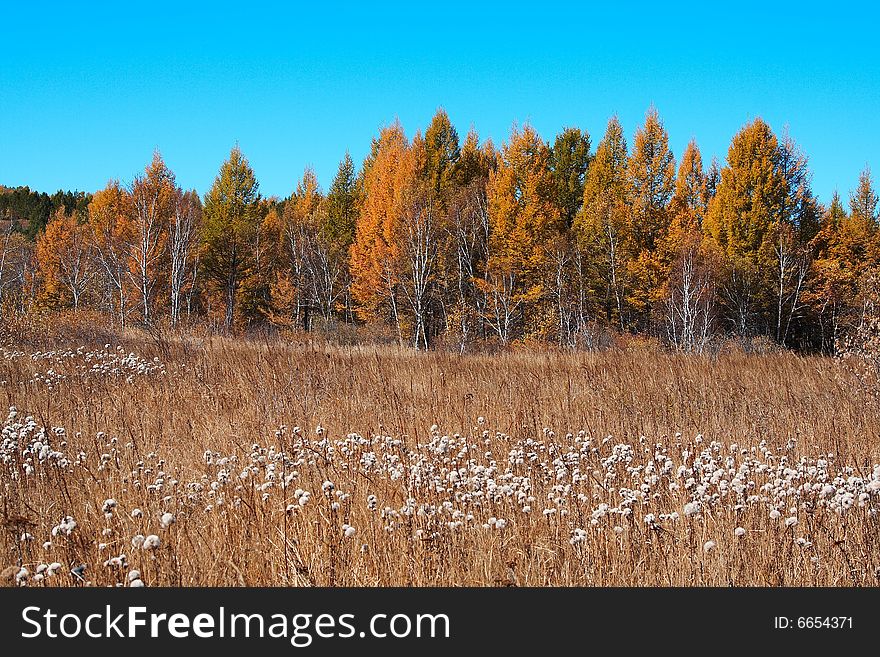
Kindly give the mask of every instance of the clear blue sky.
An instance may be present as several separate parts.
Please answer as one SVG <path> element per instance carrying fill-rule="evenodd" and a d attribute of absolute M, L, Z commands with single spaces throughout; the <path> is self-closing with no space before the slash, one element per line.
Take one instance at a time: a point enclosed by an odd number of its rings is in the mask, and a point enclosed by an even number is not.
<path fill-rule="evenodd" d="M 530 121 L 547 141 L 565 126 L 576 125 L 590 132 L 595 147 L 611 114 L 618 114 L 629 138 L 653 102 L 666 123 L 675 155 L 695 136 L 708 163 L 714 153 L 723 161 L 731 136 L 747 121 L 761 115 L 779 133 L 785 126 L 810 157 L 816 194 L 825 202 L 836 188 L 846 197 L 866 163 L 880 173 L 880 11 L 867 3 L 663 3 L 559 3 L 551 6 L 538 0 L 469 7 L 468 3 L 434 2 L 422 8 L 392 3 L 310 3 L 304 7 L 246 2 L 193 5 L 183 2 L 124 3 L 5 3 L 0 22 L 0 183 L 50 191 L 62 188 L 95 191 L 113 177 L 128 183 L 159 147 L 181 185 L 204 193 L 236 140 L 256 171 L 264 195 L 288 195 L 307 164 L 313 166 L 325 190 L 347 148 L 359 164 L 379 128 L 398 117 L 410 135 L 426 126 L 438 106 L 444 106 L 463 137 L 471 126 L 500 145 L 514 122 Z"/>

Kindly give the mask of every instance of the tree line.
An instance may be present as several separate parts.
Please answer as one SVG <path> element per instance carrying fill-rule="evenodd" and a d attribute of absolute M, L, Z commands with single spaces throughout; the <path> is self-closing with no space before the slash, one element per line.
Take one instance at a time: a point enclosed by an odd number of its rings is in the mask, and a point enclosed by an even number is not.
<path fill-rule="evenodd" d="M 0 226 L 23 233 L 32 240 L 42 231 L 55 211 L 62 206 L 84 218 L 92 195 L 86 192 L 59 190 L 51 196 L 44 192 L 35 192 L 26 187 L 8 188 L 0 184 Z"/>
<path fill-rule="evenodd" d="M 760 117 L 742 127 L 732 139 L 724 165 L 705 163 L 694 140 L 676 161 L 662 120 L 652 107 L 628 146 L 620 121 L 613 117 L 595 148 L 587 131 L 568 127 L 548 143 L 529 125 L 514 128 L 500 149 L 469 131 L 462 143 L 446 112 L 439 109 L 426 130 L 409 139 L 397 121 L 381 130 L 359 169 L 347 153 L 326 193 L 308 168 L 288 198 L 263 198 L 253 169 L 235 146 L 205 196 L 180 188 L 160 154 L 127 186 L 113 180 L 95 194 L 58 203 L 31 240 L 16 221 L 7 221 L 0 242 L 0 304 L 7 313 L 43 308 L 99 308 L 120 324 L 208 321 L 225 330 L 266 324 L 327 332 L 352 323 L 378 326 L 401 342 L 426 350 L 439 343 L 464 351 L 479 343 L 546 342 L 569 348 L 596 348 L 612 333 L 652 334 L 681 351 L 700 352 L 720 337 L 760 338 L 801 350 L 833 351 L 835 341 L 876 315 L 880 261 L 877 196 L 867 167 L 845 203 L 836 192 L 827 207 L 813 195 L 807 157 L 787 133 L 777 136 Z"/>

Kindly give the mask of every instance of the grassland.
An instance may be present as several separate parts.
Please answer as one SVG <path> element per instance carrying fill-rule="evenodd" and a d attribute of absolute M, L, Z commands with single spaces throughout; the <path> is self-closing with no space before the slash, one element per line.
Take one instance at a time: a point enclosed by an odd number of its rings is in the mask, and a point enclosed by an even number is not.
<path fill-rule="evenodd" d="M 880 408 L 873 393 L 837 360 L 784 353 L 749 355 L 734 351 L 703 358 L 632 349 L 589 353 L 516 352 L 468 356 L 385 347 L 341 347 L 310 340 L 244 339 L 100 330 L 73 332 L 55 327 L 8 334 L 0 363 L 0 400 L 14 409 L 4 426 L 0 465 L 3 562 L 6 583 L 33 586 L 99 585 L 480 586 L 686 585 L 873 586 L 880 583 Z"/>

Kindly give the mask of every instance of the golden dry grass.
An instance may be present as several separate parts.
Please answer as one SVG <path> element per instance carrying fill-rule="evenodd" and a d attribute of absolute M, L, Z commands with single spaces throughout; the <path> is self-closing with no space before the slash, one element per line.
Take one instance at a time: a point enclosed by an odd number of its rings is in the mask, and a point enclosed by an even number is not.
<path fill-rule="evenodd" d="M 157 342 L 142 333 L 115 336 L 110 349 L 54 336 L 70 352 L 47 355 L 33 344 L 8 345 L 0 365 L 0 399 L 19 414 L 7 420 L 0 468 L 3 490 L 3 565 L 23 566 L 21 585 L 82 585 L 69 568 L 86 563 L 83 579 L 97 586 L 124 583 L 133 569 L 147 586 L 158 585 L 824 585 L 878 585 L 880 573 L 877 538 L 880 497 L 880 408 L 838 361 L 788 354 L 700 357 L 619 351 L 589 354 L 517 353 L 467 356 L 373 347 L 337 347 L 312 343 L 184 337 Z M 155 550 L 131 542 L 152 533 L 161 541 Z M 173 514 L 174 523 L 162 527 L 164 513 Z"/>

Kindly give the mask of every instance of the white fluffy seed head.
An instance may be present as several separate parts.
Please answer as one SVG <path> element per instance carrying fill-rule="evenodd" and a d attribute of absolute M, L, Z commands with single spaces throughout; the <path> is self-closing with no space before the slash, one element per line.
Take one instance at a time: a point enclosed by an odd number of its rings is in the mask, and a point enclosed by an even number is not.
<path fill-rule="evenodd" d="M 151 550 L 158 549 L 161 544 L 160 538 L 156 535 L 151 534 L 151 535 L 146 536 L 142 544 L 142 548 L 145 550 Z"/>

